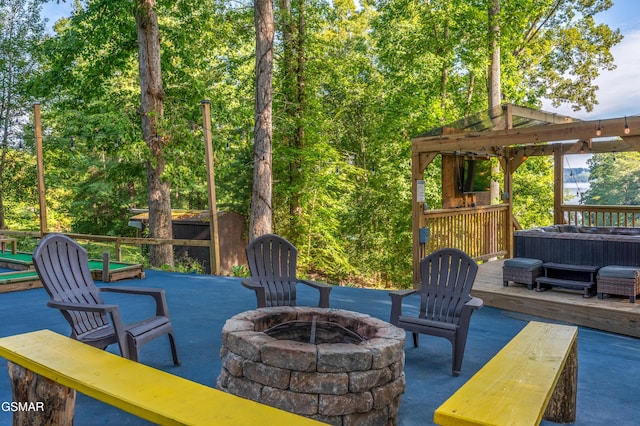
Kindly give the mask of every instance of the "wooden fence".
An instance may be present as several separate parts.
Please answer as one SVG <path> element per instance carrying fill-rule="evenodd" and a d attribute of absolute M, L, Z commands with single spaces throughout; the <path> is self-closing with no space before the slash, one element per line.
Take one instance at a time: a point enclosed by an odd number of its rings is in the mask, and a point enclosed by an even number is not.
<path fill-rule="evenodd" d="M 508 221 L 508 204 L 455 209 L 434 210 L 424 213 L 421 218 L 422 237 L 420 247 L 420 259 L 438 249 L 447 247 L 458 248 L 477 260 L 485 260 L 506 254 L 508 249 L 505 228 Z M 428 233 L 428 237 L 424 234 Z"/>
<path fill-rule="evenodd" d="M 121 261 L 121 249 L 122 245 L 132 245 L 136 246 L 168 244 L 184 246 L 201 247 L 210 247 L 211 243 L 210 240 L 173 239 L 157 239 L 130 237 L 108 236 L 103 236 L 84 234 L 66 233 L 64 234 L 76 240 L 87 241 L 100 242 L 109 244 L 115 246 L 115 261 Z M 0 234 L 10 236 L 16 236 L 38 238 L 42 236 L 40 232 L 30 231 L 22 231 L 0 230 Z"/>
<path fill-rule="evenodd" d="M 565 223 L 578 226 L 601 226 L 624 227 L 640 227 L 640 206 L 605 206 L 583 205 L 562 205 L 563 216 Z"/>

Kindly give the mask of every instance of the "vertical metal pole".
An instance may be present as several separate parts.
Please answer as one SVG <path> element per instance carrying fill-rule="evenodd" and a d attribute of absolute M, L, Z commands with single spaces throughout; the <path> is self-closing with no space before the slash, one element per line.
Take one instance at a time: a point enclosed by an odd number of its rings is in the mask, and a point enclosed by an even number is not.
<path fill-rule="evenodd" d="M 215 189 L 215 175 L 213 155 L 210 109 L 210 101 L 204 100 L 201 102 L 203 110 L 203 129 L 206 159 L 207 179 L 209 208 L 210 228 L 210 264 L 211 274 L 220 274 L 219 234 L 218 231 L 217 205 Z"/>
<path fill-rule="evenodd" d="M 44 236 L 48 229 L 47 224 L 46 202 L 45 197 L 44 175 L 43 156 L 43 152 L 42 135 L 40 113 L 40 105 L 36 102 L 34 105 L 34 125 L 35 129 L 36 151 L 37 172 L 39 205 L 40 227 L 41 236 Z"/>

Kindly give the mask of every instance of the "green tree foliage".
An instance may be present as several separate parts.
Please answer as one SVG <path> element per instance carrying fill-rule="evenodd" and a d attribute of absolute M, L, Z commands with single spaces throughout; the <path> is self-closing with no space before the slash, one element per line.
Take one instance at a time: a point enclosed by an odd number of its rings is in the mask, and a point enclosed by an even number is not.
<path fill-rule="evenodd" d="M 61 159 L 60 168 L 68 170 L 64 176 L 51 169 L 47 175 L 48 187 L 60 185 L 72 189 L 68 210 L 73 218 L 72 229 L 78 232 L 95 232 L 120 235 L 134 232 L 127 225 L 127 209 L 146 207 L 144 163 L 149 154 L 142 140 L 138 116 L 139 92 L 137 85 L 137 46 L 134 21 L 129 2 L 93 1 L 77 9 L 70 19 L 60 21 L 56 27 L 57 35 L 43 45 L 47 68 L 32 85 L 39 98 L 52 100 L 44 103 L 48 110 L 42 118 L 51 133 L 45 136 L 46 155 Z M 171 135 L 165 153 L 167 160 L 166 176 L 171 182 L 173 208 L 207 208 L 205 171 L 203 159 L 201 99 L 211 99 L 215 126 L 213 130 L 215 149 L 219 162 L 216 172 L 221 183 L 218 194 L 220 204 L 247 214 L 249 205 L 242 196 L 250 193 L 250 188 L 238 190 L 238 186 L 251 180 L 247 164 L 252 95 L 250 87 L 250 33 L 242 23 L 250 16 L 243 10 L 229 9 L 221 2 L 211 9 L 205 3 L 161 2 L 160 26 L 163 37 L 163 77 L 165 88 L 165 116 L 160 125 L 164 133 Z M 230 184 L 229 175 L 237 181 Z M 186 30 L 200 28 L 203 32 Z"/>
<path fill-rule="evenodd" d="M 590 188 L 583 196 L 585 204 L 600 205 L 640 205 L 640 162 L 640 152 L 626 153 L 596 154 L 587 162 L 590 167 L 590 175 L 589 180 Z"/>
<path fill-rule="evenodd" d="M 553 159 L 550 157 L 529 157 L 517 170 L 513 177 L 513 212 L 523 229 L 550 225 L 553 224 L 553 207 L 554 203 L 553 196 L 554 175 L 553 174 Z"/>
<path fill-rule="evenodd" d="M 44 22 L 40 15 L 40 2 L 28 0 L 0 0 L 0 229 L 6 228 L 5 211 L 20 192 L 24 185 L 18 179 L 22 177 L 16 162 L 24 159 L 29 156 L 21 152 L 25 148 L 23 140 L 23 127 L 28 121 L 30 107 L 33 100 L 24 84 L 38 69 L 36 50 L 39 42 L 44 37 Z"/>
<path fill-rule="evenodd" d="M 341 283 L 361 282 L 408 286 L 411 282 L 411 137 L 487 108 L 488 8 L 494 2 L 459 0 L 363 0 L 284 0 L 276 2 L 273 130 L 273 230 L 290 239 L 300 250 L 300 272 Z M 140 129 L 136 30 L 131 0 L 92 0 L 78 3 L 74 15 L 57 23 L 54 36 L 42 40 L 42 68 L 38 78 L 29 80 L 29 93 L 42 103 L 49 208 L 60 213 L 58 228 L 93 233 L 126 234 L 129 208 L 146 206 L 144 163 L 149 156 Z M 165 115 L 160 125 L 167 138 L 165 176 L 171 183 L 173 208 L 205 208 L 207 200 L 200 100 L 211 100 L 218 208 L 249 215 L 253 170 L 253 151 L 255 38 L 252 1 L 158 0 Z M 593 81 L 600 71 L 614 67 L 609 48 L 620 40 L 620 33 L 593 22 L 593 15 L 610 7 L 610 0 L 527 0 L 502 3 L 500 18 L 501 38 L 502 92 L 506 101 L 536 107 L 543 96 L 589 110 L 596 102 Z M 551 159 L 530 159 L 519 168 L 514 179 L 514 210 L 523 227 L 549 224 L 552 207 Z M 439 156 L 425 170 L 425 192 L 430 208 L 441 206 Z"/>

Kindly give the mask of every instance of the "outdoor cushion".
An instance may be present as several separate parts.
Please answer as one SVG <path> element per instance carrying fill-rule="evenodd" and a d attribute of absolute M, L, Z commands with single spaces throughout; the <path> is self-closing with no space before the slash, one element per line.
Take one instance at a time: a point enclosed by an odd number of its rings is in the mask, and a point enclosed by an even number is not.
<path fill-rule="evenodd" d="M 624 278 L 634 279 L 640 277 L 640 268 L 636 267 L 630 266 L 608 265 L 599 269 L 598 274 L 599 277 Z"/>
<path fill-rule="evenodd" d="M 504 267 L 509 267 L 513 268 L 524 269 L 530 271 L 542 266 L 543 262 L 541 260 L 529 258 L 518 258 L 514 258 L 508 259 L 504 261 Z"/>

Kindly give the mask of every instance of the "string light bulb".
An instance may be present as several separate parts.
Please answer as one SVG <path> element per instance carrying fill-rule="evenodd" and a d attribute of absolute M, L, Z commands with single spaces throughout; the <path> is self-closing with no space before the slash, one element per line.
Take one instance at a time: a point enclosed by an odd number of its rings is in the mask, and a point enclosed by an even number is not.
<path fill-rule="evenodd" d="M 627 118 L 625 115 L 625 119 L 624 134 L 628 135 L 629 133 L 630 135 L 630 129 L 627 122 Z"/>
<path fill-rule="evenodd" d="M 596 129 L 596 136 L 601 136 L 602 133 L 601 122 L 600 120 Z"/>

